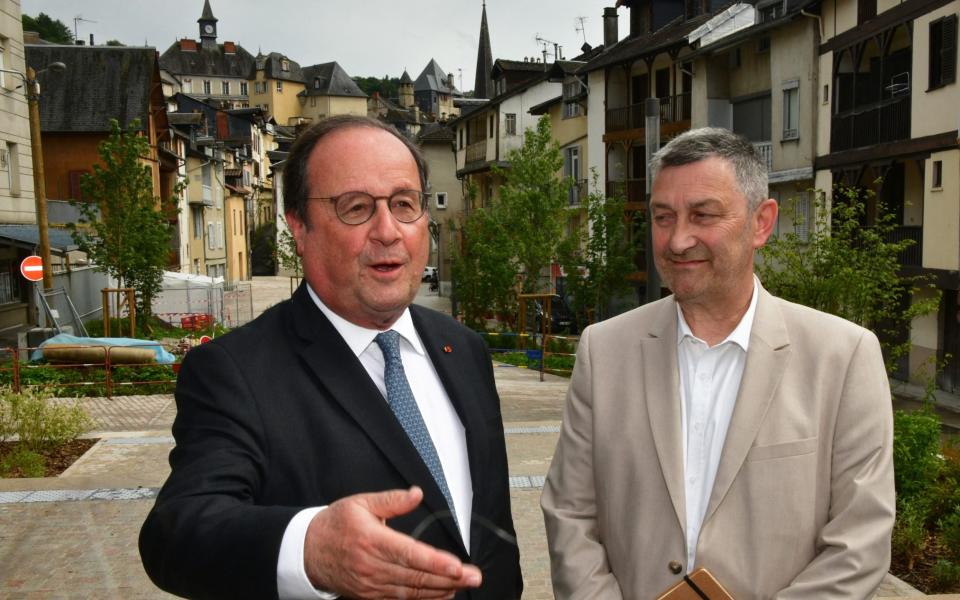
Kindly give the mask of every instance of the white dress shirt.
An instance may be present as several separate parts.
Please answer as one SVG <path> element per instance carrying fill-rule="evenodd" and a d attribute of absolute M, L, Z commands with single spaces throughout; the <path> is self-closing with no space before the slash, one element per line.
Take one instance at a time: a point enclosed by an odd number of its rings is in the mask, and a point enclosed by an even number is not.
<path fill-rule="evenodd" d="M 754 277 L 754 290 L 748 309 L 735 329 L 720 343 L 712 347 L 692 333 L 678 303 L 678 359 L 681 405 L 681 427 L 682 431 L 686 525 L 687 573 L 693 572 L 697 544 L 719 464 L 727 432 L 734 409 L 745 363 L 758 296 L 758 282 Z"/>
<path fill-rule="evenodd" d="M 409 309 L 390 327 L 401 335 L 400 352 L 406 376 L 424 421 L 439 456 L 458 517 L 458 526 L 466 548 L 470 547 L 470 527 L 473 493 L 464 428 L 415 329 Z M 303 598 L 333 599 L 338 596 L 316 590 L 308 580 L 304 567 L 303 556 L 306 533 L 312 518 L 325 507 L 312 507 L 300 511 L 286 527 L 280 550 L 277 572 L 279 597 L 284 599 Z M 358 326 L 342 318 L 327 307 L 308 285 L 310 296 L 357 357 L 386 400 L 383 353 L 374 340 L 379 331 Z"/>

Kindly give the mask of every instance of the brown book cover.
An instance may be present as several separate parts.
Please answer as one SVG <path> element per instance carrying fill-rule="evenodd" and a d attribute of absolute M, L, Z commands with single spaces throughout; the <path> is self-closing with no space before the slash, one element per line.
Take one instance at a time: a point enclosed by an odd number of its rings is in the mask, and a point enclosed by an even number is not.
<path fill-rule="evenodd" d="M 734 600 L 733 598 L 712 574 L 706 568 L 699 568 L 658 597 L 657 600 Z"/>

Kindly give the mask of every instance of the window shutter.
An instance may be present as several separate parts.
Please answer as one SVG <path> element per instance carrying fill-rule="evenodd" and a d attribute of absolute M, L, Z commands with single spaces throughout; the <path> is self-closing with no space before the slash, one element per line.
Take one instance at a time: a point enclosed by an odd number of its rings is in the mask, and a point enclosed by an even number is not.
<path fill-rule="evenodd" d="M 941 31 L 942 32 L 941 51 L 941 84 L 955 83 L 956 77 L 957 45 L 957 15 L 951 15 L 943 20 Z"/>

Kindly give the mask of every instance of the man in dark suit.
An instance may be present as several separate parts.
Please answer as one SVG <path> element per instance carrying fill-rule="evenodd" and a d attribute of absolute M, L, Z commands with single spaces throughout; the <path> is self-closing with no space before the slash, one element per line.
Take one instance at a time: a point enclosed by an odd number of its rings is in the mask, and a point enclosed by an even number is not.
<path fill-rule="evenodd" d="M 163 589 L 188 597 L 459 598 L 499 600 L 519 597 L 522 587 L 510 505 L 502 420 L 489 357 L 481 339 L 446 316 L 412 305 L 427 259 L 426 166 L 418 149 L 393 129 L 364 117 L 333 117 L 305 131 L 292 148 L 284 170 L 285 212 L 304 267 L 305 280 L 292 299 L 271 309 L 250 324 L 190 352 L 181 369 L 176 394 L 178 413 L 173 429 L 177 444 L 170 457 L 172 471 L 142 529 L 139 548 L 148 575 Z"/>

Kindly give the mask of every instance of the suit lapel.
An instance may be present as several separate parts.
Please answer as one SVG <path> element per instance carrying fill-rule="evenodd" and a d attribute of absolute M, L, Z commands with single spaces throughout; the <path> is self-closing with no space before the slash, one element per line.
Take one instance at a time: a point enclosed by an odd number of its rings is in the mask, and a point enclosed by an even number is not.
<path fill-rule="evenodd" d="M 782 315 L 774 298 L 760 286 L 759 297 L 751 333 L 749 348 L 738 394 L 704 520 L 708 521 L 725 496 L 741 468 L 749 450 L 755 440 L 786 366 L 790 355 L 789 339 Z"/>
<path fill-rule="evenodd" d="M 683 455 L 683 443 L 681 429 L 681 411 L 677 357 L 677 317 L 675 301 L 671 298 L 660 302 L 659 313 L 650 318 L 649 337 L 642 339 L 643 375 L 644 394 L 654 442 L 667 488 L 684 535 L 686 530 Z"/>
<path fill-rule="evenodd" d="M 384 456 L 409 483 L 419 485 L 424 491 L 424 502 L 430 511 L 434 513 L 450 509 L 422 459 L 363 366 L 334 327 L 316 306 L 302 285 L 293 298 L 295 319 L 294 327 L 306 343 L 299 352 L 307 366 L 328 392 L 328 397 L 340 405 L 382 452 Z M 456 526 L 450 524 L 451 519 L 440 519 L 445 527 L 455 534 L 455 539 L 462 540 Z"/>

